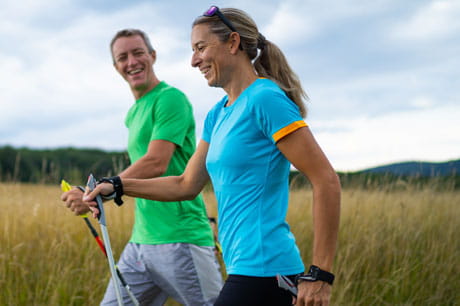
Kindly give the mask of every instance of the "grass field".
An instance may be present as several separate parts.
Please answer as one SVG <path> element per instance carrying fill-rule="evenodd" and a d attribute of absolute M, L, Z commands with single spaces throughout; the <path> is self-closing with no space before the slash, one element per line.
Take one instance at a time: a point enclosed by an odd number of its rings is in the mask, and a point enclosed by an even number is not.
<path fill-rule="evenodd" d="M 342 215 L 338 249 L 334 269 L 336 280 L 333 288 L 332 305 L 460 305 L 460 193 L 453 191 L 418 190 L 408 186 L 403 190 L 388 192 L 377 190 L 344 190 L 342 197 Z M 58 186 L 14 184 L 0 184 L 0 305 L 98 305 L 110 276 L 107 262 L 85 225 L 81 217 L 74 216 L 65 208 L 59 198 L 61 192 Z M 309 265 L 311 253 L 311 191 L 292 191 L 288 219 L 304 258 L 304 262 Z M 126 198 L 126 204 L 119 208 L 114 205 L 106 205 L 108 227 L 114 254 L 117 259 L 129 236 L 133 218 L 132 199 Z M 210 214 L 215 215 L 215 201 L 213 195 L 208 192 L 204 194 Z M 99 231 L 99 226 L 95 220 L 90 220 Z M 171 301 L 167 305 L 177 305 Z"/>

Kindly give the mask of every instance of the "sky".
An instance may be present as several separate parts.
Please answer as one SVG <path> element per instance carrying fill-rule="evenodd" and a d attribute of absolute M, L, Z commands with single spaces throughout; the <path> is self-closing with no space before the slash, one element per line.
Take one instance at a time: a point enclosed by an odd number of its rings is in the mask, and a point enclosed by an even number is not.
<path fill-rule="evenodd" d="M 154 68 L 159 78 L 185 92 L 193 105 L 197 128 L 197 141 L 201 136 L 204 118 L 213 105 L 226 94 L 222 89 L 209 87 L 200 72 L 190 64 L 191 56 L 190 34 L 192 21 L 211 5 L 243 9 L 254 19 L 263 35 L 281 48 L 294 71 L 298 74 L 309 97 L 307 122 L 319 144 L 337 171 L 355 171 L 390 163 L 416 160 L 438 162 L 460 158 L 460 18 L 460 0 L 419 0 L 415 1 L 385 0 L 364 1 L 358 0 L 281 0 L 223 1 L 59 0 L 0 0 L 0 146 L 26 147 L 34 149 L 49 149 L 66 147 L 89 148 L 117 151 L 126 150 L 127 134 L 124 119 L 127 111 L 135 101 L 128 86 L 111 64 L 109 42 L 117 31 L 124 28 L 138 28 L 147 32 L 158 55 Z"/>

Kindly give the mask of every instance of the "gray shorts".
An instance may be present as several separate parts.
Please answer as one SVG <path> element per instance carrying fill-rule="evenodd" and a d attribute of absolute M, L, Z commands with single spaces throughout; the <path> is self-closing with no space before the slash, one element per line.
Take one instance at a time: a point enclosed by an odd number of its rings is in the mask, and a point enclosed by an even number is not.
<path fill-rule="evenodd" d="M 213 247 L 204 247 L 183 243 L 151 245 L 128 243 L 123 251 L 117 266 L 134 294 L 141 305 L 163 305 L 169 296 L 183 305 L 197 306 L 202 305 L 213 305 L 222 287 L 222 277 Z M 111 279 L 101 305 L 118 305 L 112 280 Z M 125 288 L 121 286 L 121 291 L 125 305 L 133 305 Z"/>

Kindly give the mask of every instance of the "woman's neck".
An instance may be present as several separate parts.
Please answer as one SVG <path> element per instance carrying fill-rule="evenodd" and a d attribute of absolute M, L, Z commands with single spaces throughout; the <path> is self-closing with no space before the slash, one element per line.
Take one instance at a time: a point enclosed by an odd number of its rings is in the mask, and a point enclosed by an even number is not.
<path fill-rule="evenodd" d="M 251 71 L 234 71 L 231 79 L 227 86 L 223 87 L 228 96 L 228 100 L 226 106 L 232 105 L 242 92 L 254 82 L 258 77 L 252 68 L 251 64 Z"/>

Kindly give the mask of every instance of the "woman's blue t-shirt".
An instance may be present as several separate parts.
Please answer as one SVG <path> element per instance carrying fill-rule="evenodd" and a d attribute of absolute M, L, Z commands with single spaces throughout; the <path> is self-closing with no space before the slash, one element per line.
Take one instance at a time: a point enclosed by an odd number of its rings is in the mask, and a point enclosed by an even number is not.
<path fill-rule="evenodd" d="M 288 206 L 288 182 L 290 163 L 278 149 L 275 143 L 286 135 L 306 125 L 301 116 L 297 105 L 289 99 L 276 83 L 267 79 L 258 79 L 241 93 L 237 100 L 226 108 L 227 96 L 218 102 L 206 117 L 202 139 L 209 143 L 206 166 L 212 182 L 218 205 L 218 223 L 219 239 L 222 245 L 224 260 L 228 274 L 234 274 L 252 276 L 274 276 L 278 273 L 287 275 L 303 272 L 304 266 L 293 235 L 285 220 Z"/>

